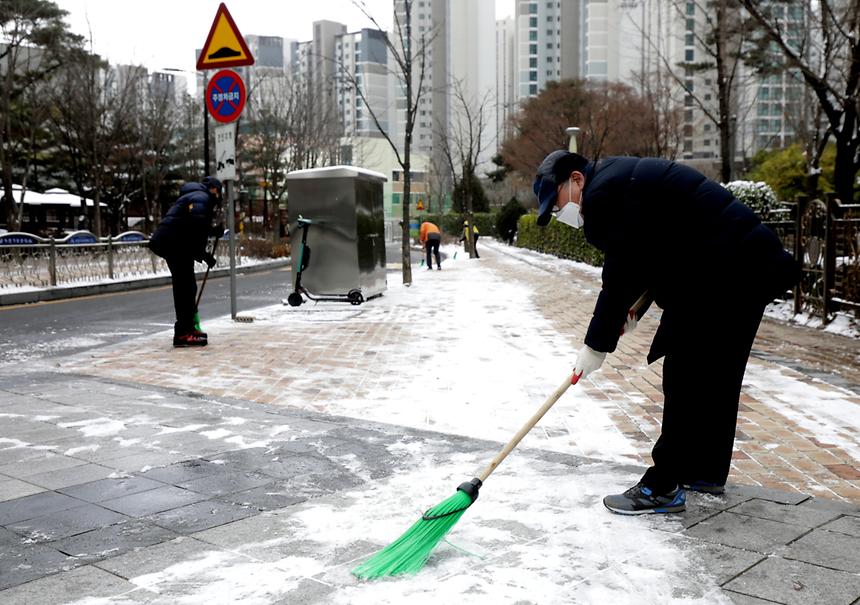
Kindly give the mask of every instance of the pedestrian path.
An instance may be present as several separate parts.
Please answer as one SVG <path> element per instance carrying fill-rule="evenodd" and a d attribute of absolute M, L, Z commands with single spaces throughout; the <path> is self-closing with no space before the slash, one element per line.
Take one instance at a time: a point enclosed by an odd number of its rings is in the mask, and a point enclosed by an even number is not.
<path fill-rule="evenodd" d="M 330 304 L 257 309 L 253 324 L 220 319 L 206 324 L 211 344 L 203 350 L 173 349 L 169 331 L 35 366 L 21 364 L 0 370 L 0 603 L 93 605 L 203 603 L 450 603 L 787 604 L 860 603 L 860 500 L 858 496 L 858 403 L 850 368 L 828 373 L 826 348 L 835 341 L 850 360 L 850 342 L 822 340 L 812 373 L 801 356 L 789 358 L 773 342 L 797 342 L 809 337 L 795 328 L 769 324 L 769 339 L 759 343 L 744 388 L 736 457 L 725 496 L 690 494 L 686 513 L 630 518 L 607 513 L 601 498 L 630 486 L 640 475 L 660 426 L 660 366 L 645 366 L 643 358 L 657 321 L 651 313 L 589 381 L 571 388 L 486 483 L 478 498 L 417 576 L 369 583 L 356 580 L 348 570 L 390 541 L 487 463 L 569 372 L 599 289 L 599 270 L 491 243 L 476 261 L 449 253 L 441 271 L 417 271 L 411 288 L 390 282 L 387 295 L 358 307 Z"/>
<path fill-rule="evenodd" d="M 855 603 L 860 593 L 860 507 L 758 488 L 732 486 L 723 497 L 692 495 L 685 514 L 631 518 L 608 514 L 600 504 L 603 494 L 624 488 L 639 475 L 635 467 L 528 447 L 517 450 L 487 482 L 480 495 L 418 576 L 369 583 L 356 580 L 348 570 L 394 538 L 494 454 L 499 444 L 484 440 L 296 409 L 68 374 L 23 372 L 0 378 L 0 411 L 4 419 L 0 452 L 0 538 L 0 602 L 18 605 L 80 605 L 208 603 L 254 604 L 517 603 L 648 604 Z"/>
<path fill-rule="evenodd" d="M 391 282 L 387 295 L 360 307 L 319 304 L 293 309 L 277 305 L 257 312 L 255 324 L 236 324 L 225 320 L 209 323 L 210 346 L 202 351 L 173 351 L 167 334 L 64 363 L 65 370 L 318 412 L 356 417 L 502 441 L 506 440 L 567 374 L 584 335 L 599 288 L 599 269 L 497 244 L 489 244 L 481 260 L 455 259 L 451 249 L 442 271 L 417 271 L 411 289 Z M 841 368 L 830 382 L 821 367 L 827 351 L 816 350 L 816 373 L 804 373 L 802 355 L 787 358 L 776 333 L 809 340 L 808 329 L 766 322 L 767 341 L 757 340 L 743 390 L 731 482 L 860 503 L 860 393 L 850 389 L 857 370 Z M 656 310 L 645 317 L 637 331 L 621 340 L 618 349 L 588 382 L 569 391 L 529 437 L 531 446 L 645 466 L 659 431 L 661 412 L 661 361 L 647 367 L 644 360 L 659 317 Z M 852 340 L 827 334 L 826 342 L 839 343 L 841 359 L 851 354 Z"/>

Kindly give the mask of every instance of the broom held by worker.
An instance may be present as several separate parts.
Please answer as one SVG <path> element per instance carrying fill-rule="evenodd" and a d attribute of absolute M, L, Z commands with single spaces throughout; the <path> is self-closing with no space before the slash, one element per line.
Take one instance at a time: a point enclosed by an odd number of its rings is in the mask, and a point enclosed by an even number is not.
<path fill-rule="evenodd" d="M 608 496 L 603 503 L 617 513 L 681 512 L 685 505 L 684 487 L 721 494 L 729 474 L 741 384 L 751 347 L 766 304 L 792 286 L 799 277 L 798 267 L 772 230 L 722 186 L 689 167 L 668 160 L 653 158 L 611 157 L 595 162 L 561 149 L 549 154 L 539 166 L 533 188 L 539 202 L 537 224 L 545 227 L 553 216 L 574 229 L 582 229 L 586 240 L 604 253 L 601 290 L 573 371 L 581 380 L 598 370 L 623 333 L 631 331 L 653 301 L 663 312 L 647 358 L 650 364 L 664 356 L 663 377 L 664 411 L 660 436 L 652 451 L 653 463 L 636 486 L 619 495 Z M 645 291 L 651 300 L 635 313 L 631 313 L 632 303 Z"/>
<path fill-rule="evenodd" d="M 199 183 L 186 183 L 180 190 L 180 196 L 163 218 L 150 239 L 149 246 L 153 253 L 165 259 L 171 273 L 175 313 L 176 317 L 173 342 L 174 347 L 205 346 L 208 342 L 207 336 L 195 328 L 196 298 L 197 287 L 194 271 L 194 260 L 205 262 L 210 269 L 217 263 L 213 255 L 206 250 L 209 236 L 223 234 L 223 226 L 213 227 L 212 222 L 221 200 L 222 184 L 215 177 L 206 177 Z"/>

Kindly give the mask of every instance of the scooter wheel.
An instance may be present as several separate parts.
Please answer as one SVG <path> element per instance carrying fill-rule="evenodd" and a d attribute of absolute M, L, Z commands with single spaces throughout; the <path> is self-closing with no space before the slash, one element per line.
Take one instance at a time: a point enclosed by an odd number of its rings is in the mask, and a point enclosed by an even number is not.
<path fill-rule="evenodd" d="M 363 296 L 360 290 L 355 289 L 348 291 L 347 298 L 350 303 L 355 306 L 362 304 L 364 300 Z"/>
<path fill-rule="evenodd" d="M 289 294 L 287 301 L 289 305 L 295 307 L 300 306 L 304 302 L 302 296 L 297 292 L 293 292 Z"/>

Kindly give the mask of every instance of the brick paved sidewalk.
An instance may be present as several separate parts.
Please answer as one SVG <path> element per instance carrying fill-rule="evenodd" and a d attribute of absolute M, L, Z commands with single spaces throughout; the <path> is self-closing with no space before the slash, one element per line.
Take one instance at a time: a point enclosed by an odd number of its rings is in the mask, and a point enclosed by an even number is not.
<path fill-rule="evenodd" d="M 63 363 L 66 370 L 209 394 L 408 425 L 455 432 L 504 441 L 556 385 L 580 344 L 599 289 L 599 273 L 572 264 L 489 244 L 480 261 L 449 261 L 442 272 L 417 272 L 411 290 L 392 283 L 388 295 L 357 308 L 333 305 L 268 308 L 254 324 L 234 324 L 224 319 L 206 326 L 212 344 L 205 350 L 172 350 L 167 334 L 143 339 Z M 860 396 L 845 385 L 860 384 L 855 341 L 766 321 L 745 379 L 731 482 L 797 492 L 860 503 L 860 444 L 853 406 L 860 406 Z M 570 391 L 529 437 L 531 446 L 645 464 L 659 431 L 661 412 L 661 362 L 646 367 L 644 359 L 657 323 L 657 313 L 650 313 L 589 382 Z M 450 347 L 474 348 L 474 364 L 462 368 L 462 356 L 449 355 Z M 510 384 L 511 400 L 487 401 Z M 478 433 L 467 421 L 474 418 L 487 418 Z M 605 412 L 607 423 L 582 411 L 587 405 L 590 412 Z M 510 325 L 513 312 L 523 316 L 523 325 Z M 790 343 L 816 345 L 804 353 Z M 426 398 L 427 390 L 436 392 L 438 406 Z M 536 346 L 542 346 L 546 357 L 533 355 Z M 830 359 L 843 367 L 827 367 Z M 465 308 L 471 320 L 462 323 Z"/>

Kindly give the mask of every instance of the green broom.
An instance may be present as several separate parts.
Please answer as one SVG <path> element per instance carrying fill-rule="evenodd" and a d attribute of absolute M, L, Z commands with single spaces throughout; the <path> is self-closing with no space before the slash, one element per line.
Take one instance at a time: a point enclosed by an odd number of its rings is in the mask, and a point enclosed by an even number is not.
<path fill-rule="evenodd" d="M 200 316 L 199 313 L 199 305 L 208 277 L 210 269 L 208 264 L 198 293 L 195 304 L 194 329 L 201 332 Z M 212 254 L 214 257 L 220 237 L 216 237 L 213 244 Z"/>
<path fill-rule="evenodd" d="M 458 486 L 457 491 L 447 499 L 426 511 L 419 520 L 395 541 L 369 559 L 352 570 L 353 575 L 363 579 L 373 579 L 387 576 L 416 573 L 423 567 L 433 550 L 477 498 L 480 487 L 488 477 L 570 386 L 578 381 L 579 376 L 574 376 L 563 383 L 477 477 Z"/>
<path fill-rule="evenodd" d="M 436 546 L 478 497 L 480 488 L 489 476 L 557 401 L 571 385 L 578 382 L 579 374 L 565 380 L 504 447 L 478 476 L 459 485 L 455 494 L 425 512 L 420 519 L 395 541 L 352 570 L 355 576 L 362 579 L 372 579 L 403 574 L 414 574 L 421 570 Z M 633 311 L 638 311 L 647 299 L 647 293 L 641 296 L 632 307 Z"/>

